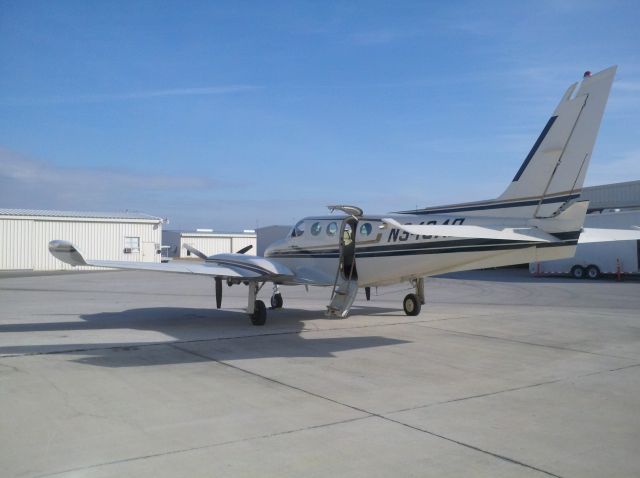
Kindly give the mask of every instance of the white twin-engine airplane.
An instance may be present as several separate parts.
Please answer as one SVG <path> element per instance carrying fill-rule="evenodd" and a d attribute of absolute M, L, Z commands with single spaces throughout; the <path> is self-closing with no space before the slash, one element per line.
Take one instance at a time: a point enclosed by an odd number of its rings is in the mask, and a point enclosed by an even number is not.
<path fill-rule="evenodd" d="M 266 320 L 266 306 L 255 297 L 266 282 L 273 283 L 272 308 L 281 308 L 283 303 L 278 285 L 313 285 L 333 288 L 326 315 L 346 318 L 359 288 L 364 288 L 368 301 L 371 287 L 409 281 L 416 289 L 404 298 L 403 305 L 406 315 L 417 315 L 425 302 L 424 277 L 443 273 L 571 257 L 579 242 L 632 239 L 640 238 L 640 232 L 629 230 L 588 230 L 583 228 L 588 202 L 578 200 L 616 70 L 615 66 L 593 75 L 587 72 L 576 92 L 577 82 L 569 87 L 505 192 L 496 199 L 399 212 L 392 215 L 370 215 L 353 206 L 330 206 L 331 211 L 341 211 L 341 216 L 308 217 L 298 222 L 286 238 L 271 245 L 263 257 L 243 255 L 246 250 L 233 254 L 219 254 L 208 257 L 190 246 L 185 246 L 204 261 L 198 264 L 172 262 L 168 264 L 91 260 L 85 259 L 79 250 L 69 242 L 58 240 L 50 242 L 49 249 L 54 256 L 69 264 L 214 276 L 217 307 L 221 306 L 223 280 L 229 285 L 244 283 L 249 287 L 247 311 L 254 325 L 263 325 Z"/>

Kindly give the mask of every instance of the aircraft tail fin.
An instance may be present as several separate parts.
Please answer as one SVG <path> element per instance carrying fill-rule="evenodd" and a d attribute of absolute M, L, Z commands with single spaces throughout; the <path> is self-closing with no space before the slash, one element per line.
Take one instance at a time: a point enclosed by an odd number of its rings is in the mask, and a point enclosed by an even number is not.
<path fill-rule="evenodd" d="M 595 74 L 586 71 L 579 87 L 577 82 L 568 88 L 506 190 L 496 199 L 402 211 L 397 212 L 403 214 L 464 214 L 470 216 L 484 216 L 526 219 L 543 219 L 558 216 L 580 197 L 582 187 L 617 67 L 613 66 Z"/>
<path fill-rule="evenodd" d="M 539 218 L 550 217 L 559 211 L 563 204 L 578 197 L 582 187 L 617 67 L 613 66 L 593 75 L 587 71 L 576 93 L 577 82 L 570 86 L 567 90 L 507 189 L 497 200 L 501 201 L 508 200 L 534 199 L 538 201 L 532 215 Z"/>

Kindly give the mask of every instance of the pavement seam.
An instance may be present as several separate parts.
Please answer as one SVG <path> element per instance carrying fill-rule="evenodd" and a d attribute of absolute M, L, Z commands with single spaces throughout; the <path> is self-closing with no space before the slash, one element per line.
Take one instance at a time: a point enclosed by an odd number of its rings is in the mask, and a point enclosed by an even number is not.
<path fill-rule="evenodd" d="M 269 434 L 260 435 L 204 445 L 188 448 L 169 450 L 164 452 L 139 456 L 135 457 L 126 458 L 69 469 L 38 475 L 33 478 L 42 478 L 107 466 L 125 463 L 171 455 L 184 453 L 234 444 L 250 441 L 264 439 L 286 435 L 304 431 L 317 429 L 339 425 L 367 419 L 373 417 L 370 415 L 358 417 L 332 422 L 300 428 L 282 431 Z"/>
<path fill-rule="evenodd" d="M 546 344 L 542 344 L 538 343 L 508 338 L 482 334 L 467 332 L 448 329 L 440 327 L 436 327 L 429 325 L 419 325 L 423 327 L 459 335 L 463 335 L 515 343 L 532 346 L 572 352 L 581 353 L 602 357 L 613 358 L 623 360 L 637 360 L 637 358 L 605 354 L 572 348 Z M 417 321 L 412 324 L 419 324 Z"/>
<path fill-rule="evenodd" d="M 408 428 L 416 430 L 424 433 L 447 441 L 494 457 L 504 461 L 524 467 L 556 478 L 562 478 L 561 476 L 545 470 L 508 457 L 507 456 L 498 454 L 448 437 L 436 433 L 423 428 L 408 424 L 398 420 L 393 419 L 387 416 L 377 415 L 381 418 Z"/>
<path fill-rule="evenodd" d="M 411 407 L 403 409 L 393 410 L 385 413 L 388 414 L 393 414 L 416 410 L 468 400 L 498 395 L 504 393 L 514 392 L 546 385 L 550 385 L 572 380 L 588 377 L 600 374 L 620 371 L 636 367 L 640 367 L 640 363 L 633 364 L 611 369 L 603 370 L 567 377 L 551 380 L 523 386 L 500 390 L 498 391 L 464 397 L 456 398 L 449 400 Z"/>
<path fill-rule="evenodd" d="M 491 456 L 523 467 L 537 471 L 556 478 L 562 478 L 560 476 L 536 467 L 502 455 L 450 438 L 438 434 L 425 429 L 408 424 L 392 418 L 351 405 L 336 400 L 304 389 L 260 374 L 214 358 L 206 355 L 176 346 L 172 346 L 177 350 L 229 367 L 235 370 L 278 385 L 301 392 L 308 395 L 367 414 L 366 418 L 374 417 L 400 425 L 450 442 Z"/>

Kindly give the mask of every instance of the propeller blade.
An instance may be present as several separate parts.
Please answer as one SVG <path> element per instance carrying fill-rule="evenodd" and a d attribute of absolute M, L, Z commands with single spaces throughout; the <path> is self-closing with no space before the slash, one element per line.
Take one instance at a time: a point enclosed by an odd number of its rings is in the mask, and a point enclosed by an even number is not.
<path fill-rule="evenodd" d="M 248 245 L 237 251 L 237 254 L 245 254 L 245 253 L 253 248 L 253 245 Z"/>
<path fill-rule="evenodd" d="M 220 277 L 215 277 L 215 291 L 216 305 L 217 309 L 221 309 L 222 299 L 222 278 Z"/>
<path fill-rule="evenodd" d="M 193 254 L 202 259 L 205 260 L 207 259 L 207 256 L 203 253 L 195 248 L 189 244 L 184 244 L 183 247 L 192 254 Z"/>

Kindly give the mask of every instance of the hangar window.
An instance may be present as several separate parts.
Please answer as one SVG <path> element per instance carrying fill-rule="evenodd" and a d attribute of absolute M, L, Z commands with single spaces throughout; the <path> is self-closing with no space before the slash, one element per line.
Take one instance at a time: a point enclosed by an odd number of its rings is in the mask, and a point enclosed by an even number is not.
<path fill-rule="evenodd" d="M 333 236 L 336 235 L 338 228 L 337 223 L 335 222 L 331 222 L 327 227 L 327 233 L 329 236 Z"/>
<path fill-rule="evenodd" d="M 369 223 L 365 223 L 360 226 L 360 235 L 363 236 L 368 236 L 371 234 L 372 230 L 372 225 Z"/>
<path fill-rule="evenodd" d="M 313 236 L 317 236 L 322 231 L 322 227 L 320 223 L 319 222 L 315 222 L 311 227 L 310 231 Z"/>
<path fill-rule="evenodd" d="M 125 252 L 139 252 L 140 250 L 140 238 L 138 237 L 125 237 L 125 245 L 124 243 Z"/>
<path fill-rule="evenodd" d="M 302 235 L 303 235 L 305 228 L 305 224 L 303 220 L 300 220 L 294 227 L 291 236 L 294 237 L 298 237 Z"/>

